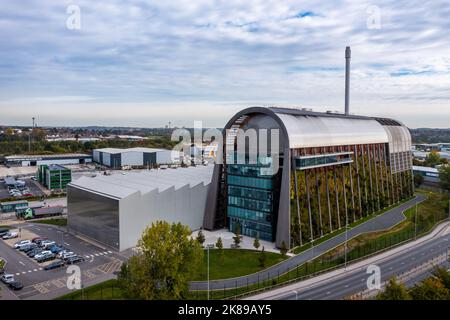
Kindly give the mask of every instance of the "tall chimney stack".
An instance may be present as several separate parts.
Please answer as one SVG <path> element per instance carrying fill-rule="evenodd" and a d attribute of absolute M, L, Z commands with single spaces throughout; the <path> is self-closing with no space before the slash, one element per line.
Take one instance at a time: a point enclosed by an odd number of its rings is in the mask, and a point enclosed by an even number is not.
<path fill-rule="evenodd" d="M 345 115 L 349 115 L 349 100 L 350 82 L 350 64 L 351 54 L 351 50 L 349 46 L 347 46 L 345 52 L 346 65 L 345 74 Z"/>

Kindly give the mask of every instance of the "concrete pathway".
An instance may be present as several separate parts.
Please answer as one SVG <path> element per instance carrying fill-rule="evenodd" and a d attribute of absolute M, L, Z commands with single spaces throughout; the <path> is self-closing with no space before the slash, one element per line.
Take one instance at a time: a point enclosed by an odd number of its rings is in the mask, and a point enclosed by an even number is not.
<path fill-rule="evenodd" d="M 246 286 L 261 281 L 270 279 L 281 275 L 306 262 L 313 259 L 334 248 L 344 243 L 346 237 L 344 232 L 305 251 L 276 265 L 270 267 L 262 271 L 249 275 L 235 278 L 210 281 L 210 290 L 220 290 Z M 401 222 L 406 218 L 403 212 L 416 204 L 426 200 L 426 195 L 418 194 L 416 197 L 369 220 L 353 228 L 348 230 L 347 234 L 348 240 L 365 233 L 380 231 L 389 229 Z M 208 286 L 207 281 L 194 281 L 190 283 L 190 290 L 207 290 Z"/>

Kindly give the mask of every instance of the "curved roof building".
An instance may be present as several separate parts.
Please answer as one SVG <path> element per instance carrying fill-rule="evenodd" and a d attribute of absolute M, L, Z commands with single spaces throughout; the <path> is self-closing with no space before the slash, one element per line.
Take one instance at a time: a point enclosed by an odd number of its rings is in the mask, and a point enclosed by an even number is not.
<path fill-rule="evenodd" d="M 208 196 L 203 225 L 207 229 L 227 227 L 234 232 L 238 227 L 242 234 L 276 242 L 277 247 L 285 245 L 291 248 L 311 241 L 345 226 L 346 221 L 352 222 L 404 199 L 413 193 L 411 147 L 411 138 L 408 128 L 396 120 L 334 113 L 320 113 L 302 109 L 252 107 L 241 111 L 231 118 L 224 129 L 224 146 L 222 163 L 216 164 Z M 238 145 L 244 141 L 249 142 L 242 148 Z M 268 164 L 275 169 L 268 174 Z M 267 143 L 267 148 L 260 148 Z M 258 159 L 251 164 L 251 159 Z"/>

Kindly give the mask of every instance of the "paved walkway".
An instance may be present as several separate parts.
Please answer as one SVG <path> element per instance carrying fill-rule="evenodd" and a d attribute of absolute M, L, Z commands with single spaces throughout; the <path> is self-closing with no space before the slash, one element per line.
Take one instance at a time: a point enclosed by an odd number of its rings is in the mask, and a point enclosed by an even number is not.
<path fill-rule="evenodd" d="M 304 263 L 319 256 L 345 242 L 345 232 L 336 236 L 276 265 L 270 267 L 262 271 L 249 275 L 235 278 L 210 281 L 210 289 L 215 290 L 228 289 L 245 286 L 265 280 L 273 278 L 279 275 L 283 274 Z M 348 240 L 361 234 L 389 229 L 401 222 L 406 218 L 403 212 L 416 204 L 425 200 L 426 196 L 420 193 L 416 197 L 365 222 L 347 231 Z M 190 283 L 190 290 L 207 290 L 208 286 L 207 281 L 194 281 Z"/>

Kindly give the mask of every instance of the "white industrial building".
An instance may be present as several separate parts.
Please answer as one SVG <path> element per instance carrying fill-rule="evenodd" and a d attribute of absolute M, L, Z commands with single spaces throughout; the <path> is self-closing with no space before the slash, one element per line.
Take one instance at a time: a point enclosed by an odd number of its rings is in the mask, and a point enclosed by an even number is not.
<path fill-rule="evenodd" d="M 6 165 L 13 166 L 25 166 L 54 165 L 62 165 L 79 164 L 83 164 L 92 162 L 92 157 L 86 154 L 72 153 L 67 154 L 41 155 L 13 155 L 4 157 L 3 161 Z"/>
<path fill-rule="evenodd" d="M 126 166 L 152 166 L 156 164 L 166 164 L 181 163 L 182 159 L 182 153 L 171 150 L 151 148 L 139 147 L 135 148 L 122 149 L 118 148 L 113 148 L 93 149 L 93 160 L 97 163 L 112 168 L 120 168 Z"/>
<path fill-rule="evenodd" d="M 82 177 L 69 184 L 67 188 L 68 200 L 68 225 L 69 229 L 121 251 L 136 245 L 144 229 L 153 222 L 161 220 L 171 222 L 180 222 L 194 230 L 198 229 L 202 226 L 208 186 L 211 181 L 213 166 L 199 166 L 193 167 L 170 169 L 154 169 L 149 171 L 118 173 L 93 177 Z"/>

